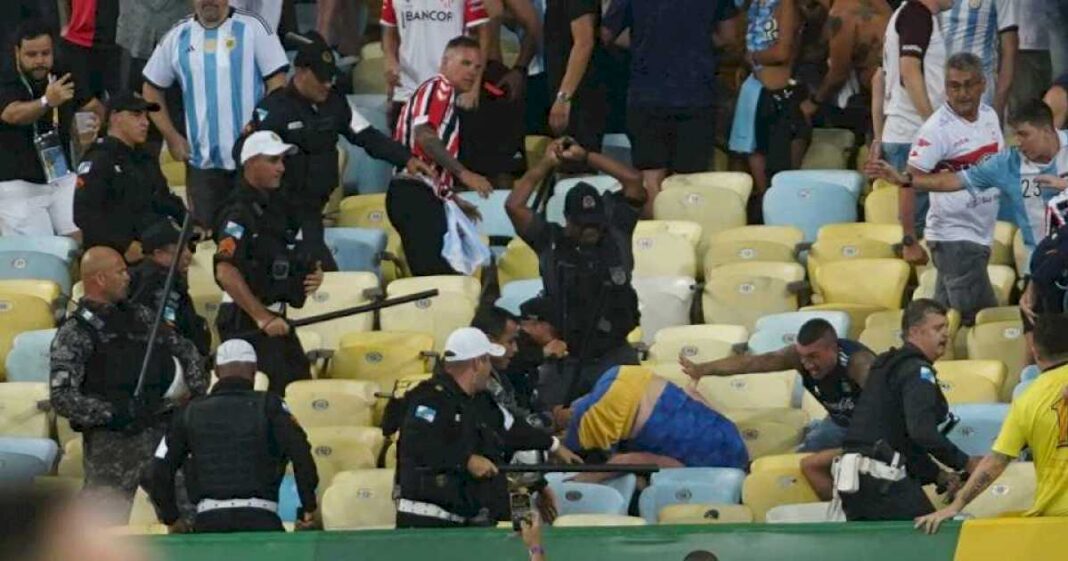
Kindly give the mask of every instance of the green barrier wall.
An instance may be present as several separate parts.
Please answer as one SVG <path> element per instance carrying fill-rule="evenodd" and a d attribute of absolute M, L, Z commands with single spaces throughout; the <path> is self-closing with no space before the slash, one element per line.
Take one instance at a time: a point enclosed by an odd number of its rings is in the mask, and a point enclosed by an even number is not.
<path fill-rule="evenodd" d="M 846 524 L 675 526 L 546 529 L 545 540 L 549 561 L 681 561 L 689 551 L 704 549 L 715 553 L 720 561 L 953 561 L 961 524 L 949 523 L 935 536 L 923 536 L 908 523 L 851 523 Z M 345 561 L 354 560 L 425 561 L 523 561 L 528 558 L 521 540 L 506 531 L 472 530 L 325 532 L 267 535 L 247 534 L 154 537 L 148 538 L 160 561 Z"/>

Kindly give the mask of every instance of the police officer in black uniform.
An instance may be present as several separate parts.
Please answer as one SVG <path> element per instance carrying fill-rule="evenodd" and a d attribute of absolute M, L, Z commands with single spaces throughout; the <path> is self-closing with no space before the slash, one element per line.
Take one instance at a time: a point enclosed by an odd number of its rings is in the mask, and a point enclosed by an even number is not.
<path fill-rule="evenodd" d="M 77 169 L 78 175 L 74 200 L 74 220 L 83 233 L 83 246 L 88 247 L 103 245 L 111 247 L 123 255 L 130 264 L 142 259 L 142 236 L 145 229 L 166 216 L 180 223 L 185 216 L 185 207 L 181 200 L 170 191 L 157 158 L 143 149 L 149 129 L 148 112 L 158 111 L 160 106 L 146 101 L 136 94 L 122 94 L 109 101 L 108 134 L 90 147 Z"/>
<path fill-rule="evenodd" d="M 560 362 L 557 375 L 541 376 L 538 395 L 546 407 L 556 408 L 559 425 L 566 425 L 564 408 L 576 398 L 588 392 L 601 374 L 610 367 L 623 364 L 638 364 L 637 352 L 626 342 L 627 335 L 639 325 L 638 298 L 631 284 L 633 267 L 632 236 L 647 195 L 639 172 L 598 153 L 589 153 L 573 140 L 566 137 L 551 144 L 544 158 L 517 182 L 505 205 L 517 233 L 537 252 L 546 295 L 558 304 L 552 323 L 567 345 L 569 357 Z M 568 192 L 565 203 L 566 227 L 547 222 L 544 216 L 535 214 L 527 203 L 532 192 L 562 161 L 585 163 L 598 171 L 612 176 L 622 184 L 622 191 L 602 196 L 592 185 L 580 183 Z"/>
<path fill-rule="evenodd" d="M 310 378 L 310 364 L 297 337 L 283 317 L 286 305 L 302 307 L 308 294 L 317 290 L 323 279 L 322 270 L 303 239 L 300 227 L 286 211 L 284 200 L 270 195 L 280 186 L 284 171 L 283 156 L 294 153 L 296 147 L 285 143 L 273 132 L 259 130 L 238 143 L 242 169 L 239 185 L 218 213 L 215 231 L 217 250 L 215 257 L 215 278 L 225 292 L 217 319 L 220 339 L 245 338 L 256 348 L 260 370 L 270 378 L 270 391 L 282 395 L 288 382 Z"/>
<path fill-rule="evenodd" d="M 211 333 L 206 320 L 197 314 L 188 287 L 187 272 L 192 259 L 192 253 L 189 247 L 179 249 L 180 229 L 169 219 L 162 219 L 145 229 L 141 237 L 141 245 L 145 258 L 130 270 L 130 300 L 156 310 L 162 301 L 164 288 L 169 268 L 175 259 L 179 260 L 171 292 L 168 297 L 163 319 L 175 331 L 195 344 L 202 357 L 210 356 Z"/>
<path fill-rule="evenodd" d="M 933 362 L 942 356 L 948 343 L 946 308 L 933 300 L 921 299 L 911 302 L 904 312 L 902 323 L 905 344 L 879 356 L 873 365 L 844 442 L 845 454 L 839 461 L 835 475 L 835 484 L 848 520 L 912 520 L 935 510 L 921 487 L 934 483 L 950 491 L 958 490 L 962 480 L 959 472 L 973 469 L 980 458 L 970 458 L 945 436 L 953 423 L 947 402 L 939 385 Z M 932 457 L 942 464 L 958 472 L 946 471 L 933 461 Z M 949 423 L 942 431 L 939 424 Z"/>
<path fill-rule="evenodd" d="M 245 340 L 233 339 L 220 345 L 216 359 L 218 381 L 208 396 L 195 400 L 177 416 L 157 450 L 151 469 L 145 475 L 143 484 L 156 506 L 159 517 L 175 534 L 189 530 L 179 520 L 175 494 L 175 475 L 183 466 L 190 497 L 197 510 L 193 530 L 199 532 L 284 531 L 278 512 L 278 492 L 287 462 L 291 462 L 304 514 L 297 524 L 299 530 L 316 526 L 318 476 L 307 437 L 279 396 L 253 390 L 257 359 L 253 348 Z"/>
<path fill-rule="evenodd" d="M 337 160 L 338 135 L 365 150 L 372 156 L 389 162 L 398 168 L 407 168 L 410 173 L 421 171 L 430 172 L 428 166 L 412 156 L 408 149 L 371 126 L 333 87 L 337 74 L 333 51 L 318 33 L 310 31 L 300 45 L 294 63 L 295 73 L 287 86 L 274 91 L 260 102 L 253 116 L 251 129 L 273 131 L 287 143 L 297 146 L 297 150 L 286 158 L 282 193 L 299 216 L 305 239 L 314 243 L 316 257 L 322 261 L 324 270 L 336 271 L 337 267 L 323 240 L 323 209 L 332 191 L 341 184 Z"/>

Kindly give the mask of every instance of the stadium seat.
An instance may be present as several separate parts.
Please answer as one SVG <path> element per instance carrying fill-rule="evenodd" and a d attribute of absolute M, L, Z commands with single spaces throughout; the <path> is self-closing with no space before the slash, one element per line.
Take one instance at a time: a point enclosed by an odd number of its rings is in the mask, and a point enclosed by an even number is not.
<path fill-rule="evenodd" d="M 900 224 L 899 212 L 898 209 L 899 187 L 893 185 L 880 189 L 876 189 L 867 195 L 864 202 L 865 222 L 869 223 L 884 224 Z"/>
<path fill-rule="evenodd" d="M 836 184 L 844 188 L 858 201 L 864 184 L 864 176 L 854 170 L 836 169 L 804 169 L 778 172 L 772 179 L 771 187 L 781 186 L 792 188 L 802 187 L 813 181 Z"/>
<path fill-rule="evenodd" d="M 790 408 L 796 375 L 793 370 L 774 373 L 744 374 L 724 377 L 716 376 L 708 376 L 701 379 L 698 384 L 698 390 L 717 411 L 726 412 L 743 409 Z"/>
<path fill-rule="evenodd" d="M 283 523 L 294 523 L 297 519 L 297 511 L 302 506 L 294 475 L 287 473 L 283 478 L 280 484 L 278 494 L 278 514 Z"/>
<path fill-rule="evenodd" d="M 629 138 L 626 134 L 620 133 L 610 133 L 604 135 L 602 143 L 602 153 L 607 156 L 615 160 L 628 165 L 632 165 L 632 152 Z"/>
<path fill-rule="evenodd" d="M 72 263 L 78 252 L 78 244 L 72 238 L 65 236 L 0 236 L 0 252 L 17 251 L 26 251 L 50 254 L 59 258 L 68 264 Z"/>
<path fill-rule="evenodd" d="M 517 237 L 510 241 L 498 261 L 498 281 L 501 288 L 514 281 L 540 278 L 538 255 L 521 239 Z"/>
<path fill-rule="evenodd" d="M 899 244 L 904 234 L 900 225 L 888 224 L 856 223 L 843 223 L 839 224 L 828 224 L 819 229 L 817 241 L 834 239 L 871 240 L 879 241 L 889 245 Z"/>
<path fill-rule="evenodd" d="M 1006 307 L 1015 284 L 1016 278 L 1015 272 L 1011 267 L 1002 265 L 988 265 L 987 270 L 999 306 Z M 913 295 L 913 300 L 921 298 L 934 298 L 936 289 L 938 271 L 933 267 L 928 267 L 920 276 L 918 286 Z"/>
<path fill-rule="evenodd" d="M 292 413 L 303 427 L 352 426 L 370 426 L 372 422 L 372 411 L 376 400 L 375 393 L 381 390 L 376 382 L 352 380 L 303 380 L 291 382 L 285 389 L 285 399 Z"/>
<path fill-rule="evenodd" d="M 801 165 L 801 170 L 844 170 L 848 164 L 848 155 L 846 151 L 832 144 L 812 142 L 809 146 L 803 158 Z"/>
<path fill-rule="evenodd" d="M 695 280 L 691 277 L 649 277 L 632 279 L 632 285 L 638 295 L 642 341 L 647 344 L 651 344 L 661 329 L 689 324 L 696 288 Z"/>
<path fill-rule="evenodd" d="M 6 372 L 3 362 L 12 347 L 14 338 L 19 334 L 28 331 L 49 329 L 54 327 L 54 317 L 50 305 L 43 300 L 32 296 L 0 293 L 0 360 L 0 376 Z"/>
<path fill-rule="evenodd" d="M 698 504 L 673 504 L 665 506 L 659 511 L 657 524 L 680 524 L 693 525 L 753 523 L 753 513 L 746 505 L 732 504 L 714 504 L 700 503 Z"/>
<path fill-rule="evenodd" d="M 661 190 L 682 189 L 690 189 L 713 188 L 729 190 L 735 193 L 743 205 L 747 203 L 752 191 L 753 183 L 752 177 L 748 173 L 740 172 L 702 172 L 704 173 L 675 174 L 668 177 L 661 184 Z"/>
<path fill-rule="evenodd" d="M 999 396 L 1001 401 L 1006 402 L 1010 401 L 1012 390 L 1019 381 L 1017 377 L 1026 364 L 1026 347 L 1021 320 L 1015 321 L 995 322 L 974 326 L 968 333 L 967 340 L 968 358 L 982 360 L 984 359 L 999 360 L 1006 365 L 1007 377 L 1000 389 Z"/>
<path fill-rule="evenodd" d="M 336 475 L 332 484 L 326 490 L 322 498 L 321 505 L 324 530 L 389 529 L 396 526 L 396 508 L 393 499 L 394 469 L 364 469 L 342 472 Z"/>
<path fill-rule="evenodd" d="M 832 311 L 803 311 L 769 315 L 762 317 L 756 322 L 755 331 L 749 342 L 751 352 L 757 354 L 779 349 L 794 342 L 797 334 L 805 323 L 813 319 L 823 319 L 829 322 L 835 329 L 836 333 L 844 336 L 850 332 L 850 316 L 844 312 Z"/>
<path fill-rule="evenodd" d="M 1017 228 L 1012 222 L 998 221 L 995 227 L 993 244 L 989 263 L 992 265 L 1004 265 L 1014 267 L 1013 246 L 1013 240 L 1016 234 Z"/>
<path fill-rule="evenodd" d="M 865 328 L 861 333 L 858 340 L 875 353 L 880 354 L 889 350 L 893 347 L 896 348 L 901 347 L 903 343 L 901 330 L 899 326 L 883 325 Z"/>
<path fill-rule="evenodd" d="M 63 446 L 63 453 L 57 468 L 57 475 L 67 477 L 84 478 L 84 453 L 82 436 L 79 435 L 71 439 Z"/>
<path fill-rule="evenodd" d="M 701 226 L 703 238 L 698 250 L 700 256 L 707 252 L 710 241 L 717 232 L 746 225 L 746 214 L 745 205 L 734 191 L 723 188 L 680 186 L 675 188 L 662 190 L 657 196 L 654 202 L 654 219 L 659 220 L 693 221 Z"/>
<path fill-rule="evenodd" d="M 49 438 L 51 425 L 49 415 L 38 407 L 39 403 L 46 402 L 49 398 L 48 383 L 21 382 L 0 383 L 0 435 L 14 437 Z"/>
<path fill-rule="evenodd" d="M 161 165 L 161 170 L 169 187 L 171 188 L 172 192 L 177 191 L 182 191 L 181 195 L 185 200 L 184 193 L 184 187 L 187 181 L 186 174 L 186 168 L 184 163 L 172 161 Z M 162 150 L 165 154 L 168 150 Z"/>
<path fill-rule="evenodd" d="M 366 434 L 362 431 L 344 430 L 348 427 L 319 427 L 306 429 L 320 481 L 319 490 L 328 489 L 335 474 L 344 471 L 375 468 L 377 459 L 372 446 L 368 444 Z"/>
<path fill-rule="evenodd" d="M 839 510 L 835 515 L 830 515 L 830 502 L 814 502 L 812 503 L 790 504 L 777 506 L 769 510 L 765 516 L 765 522 L 772 524 L 811 523 L 845 522 L 844 513 Z"/>
<path fill-rule="evenodd" d="M 399 332 L 376 331 L 372 332 L 352 334 L 343 336 L 329 366 L 328 373 L 330 378 L 376 381 L 384 392 L 392 391 L 394 383 L 405 376 L 422 374 L 427 371 L 427 354 L 433 351 L 434 341 L 432 334 L 416 332 Z"/>
<path fill-rule="evenodd" d="M 635 227 L 634 234 L 635 237 L 665 233 L 669 233 L 686 239 L 693 247 L 695 251 L 699 246 L 703 237 L 703 232 L 701 226 L 695 222 L 676 220 L 640 220 Z"/>
<path fill-rule="evenodd" d="M 943 360 L 935 362 L 935 368 L 940 376 L 944 373 L 961 373 L 986 378 L 999 392 L 1006 383 L 1007 375 L 1006 367 L 1002 362 L 995 360 Z"/>
<path fill-rule="evenodd" d="M 50 373 L 51 343 L 57 330 L 51 329 L 25 331 L 14 337 L 12 348 L 6 358 L 6 372 L 8 381 L 17 382 L 48 382 Z"/>
<path fill-rule="evenodd" d="M 599 482 L 600 485 L 608 486 L 618 492 L 623 499 L 625 504 L 630 505 L 637 487 L 637 476 L 633 474 L 624 474 Z M 545 473 L 545 480 L 550 483 L 557 483 L 566 481 L 572 478 L 574 474 L 559 472 Z"/>
<path fill-rule="evenodd" d="M 393 281 L 387 288 L 387 299 L 434 288 L 440 291 L 439 296 L 385 309 L 380 312 L 381 328 L 387 331 L 421 331 L 432 333 L 435 339 L 435 350 L 441 351 L 449 334 L 457 328 L 468 326 L 474 315 L 479 299 L 480 286 L 479 281 L 471 277 L 453 276 L 430 276 Z"/>
<path fill-rule="evenodd" d="M 344 173 L 348 170 L 342 169 L 342 182 L 354 181 L 359 193 L 374 194 L 386 192 L 393 174 L 393 168 L 389 162 L 372 157 L 361 147 L 343 142 L 339 145 L 347 152 L 351 163 L 352 174 Z M 388 104 L 384 96 L 377 93 L 386 91 L 385 86 L 375 91 L 376 95 L 353 95 L 352 104 L 372 126 L 381 131 L 388 131 L 392 128 L 388 120 Z M 353 73 L 365 76 L 363 72 L 370 64 L 365 66 L 366 59 L 354 68 L 364 68 Z M 382 81 L 382 73 L 376 79 Z"/>
<path fill-rule="evenodd" d="M 706 270 L 703 306 L 705 323 L 713 323 L 743 325 L 751 331 L 760 317 L 771 314 L 796 311 L 798 306 L 797 287 L 804 278 L 804 269 L 797 263 L 750 262 L 727 265 Z"/>
<path fill-rule="evenodd" d="M 330 250 L 341 272 L 370 272 L 380 276 L 380 264 L 382 252 L 386 250 L 387 242 L 387 235 L 384 230 L 367 228 L 345 227 L 341 228 L 326 228 L 324 238 L 327 246 Z"/>
<path fill-rule="evenodd" d="M 50 472 L 55 465 L 59 455 L 59 448 L 55 441 L 50 438 L 16 437 L 6 436 L 0 436 L 0 452 L 5 452 L 21 454 L 33 457 L 40 461 L 44 467 L 46 472 Z"/>
<path fill-rule="evenodd" d="M 558 511 L 560 515 L 579 514 L 607 514 L 626 515 L 628 504 L 617 490 L 607 485 L 566 481 L 557 481 L 548 483 L 556 498 Z"/>
<path fill-rule="evenodd" d="M 68 262 L 52 254 L 32 251 L 2 251 L 0 255 L 0 280 L 7 279 L 18 279 L 49 280 L 59 284 L 62 294 L 67 295 L 71 294 L 72 281 Z"/>
<path fill-rule="evenodd" d="M 979 311 L 976 315 L 975 324 L 981 324 L 1008 321 L 1015 321 L 1020 319 L 1020 310 L 1018 306 L 997 306 L 999 307 L 986 308 Z"/>
<path fill-rule="evenodd" d="M 371 92 L 386 92 L 388 87 L 384 78 L 384 58 L 380 41 L 364 44 L 360 52 L 360 60 L 353 68 L 353 90 L 358 93 Z M 380 130 L 389 130 L 387 127 Z"/>
<path fill-rule="evenodd" d="M 1027 510 L 1033 506 L 1036 488 L 1036 477 L 1033 462 L 1011 462 L 1001 476 L 997 479 L 973 501 L 966 506 L 962 513 L 979 518 L 993 518 L 1009 513 L 1018 513 Z"/>
<path fill-rule="evenodd" d="M 414 374 L 401 377 L 394 382 L 393 386 L 387 388 L 385 393 L 399 398 L 404 396 L 407 392 L 419 385 L 421 383 L 432 378 L 432 374 L 427 373 L 421 374 Z M 374 416 L 374 426 L 381 426 L 386 407 L 390 400 L 388 397 L 381 397 L 375 405 Z M 396 447 L 395 446 L 391 449 L 395 463 L 396 451 Z"/>
<path fill-rule="evenodd" d="M 56 308 L 59 302 L 62 291 L 60 287 L 56 282 L 49 280 L 27 279 L 9 279 L 5 280 L 0 280 L 0 294 L 21 294 L 38 297 L 51 305 Z"/>
<path fill-rule="evenodd" d="M 545 216 L 547 221 L 561 225 L 565 225 L 564 208 L 567 193 L 577 185 L 584 182 L 591 185 L 603 194 L 621 190 L 622 186 L 615 178 L 605 175 L 590 175 L 563 179 L 557 182 L 553 188 L 553 193 L 546 203 Z"/>
<path fill-rule="evenodd" d="M 720 485 L 712 482 L 684 481 L 659 481 L 644 490 L 639 499 L 639 513 L 650 525 L 658 522 L 661 509 L 669 505 L 684 504 L 700 504 L 713 503 L 736 504 L 740 499 L 742 482 L 745 476 L 744 472 L 735 469 L 736 473 L 729 485 Z"/>
<path fill-rule="evenodd" d="M 489 237 L 493 245 L 504 245 L 509 240 L 517 235 L 513 225 L 505 210 L 505 202 L 511 192 L 510 190 L 496 190 L 487 198 L 483 198 L 476 192 L 469 191 L 460 193 L 459 197 L 473 204 L 481 212 L 482 220 L 477 223 L 479 232 Z"/>
<path fill-rule="evenodd" d="M 537 162 L 541 161 L 547 148 L 551 143 L 553 139 L 551 137 L 539 135 L 527 135 L 524 140 L 524 157 L 528 168 L 534 166 Z"/>
<path fill-rule="evenodd" d="M 769 225 L 789 225 L 798 227 L 804 232 L 806 241 L 815 241 L 819 228 L 827 224 L 856 221 L 856 200 L 848 191 L 836 184 L 812 180 L 801 185 L 779 186 L 770 188 L 765 195 L 763 205 L 765 223 Z"/>
<path fill-rule="evenodd" d="M 131 507 L 130 517 L 128 524 L 131 526 L 148 526 L 158 523 L 158 520 L 155 509 L 144 488 L 138 487 L 135 493 Z"/>
<path fill-rule="evenodd" d="M 824 144 L 829 144 L 844 150 L 852 149 L 855 145 L 856 139 L 855 134 L 849 129 L 826 127 L 815 127 L 812 131 L 812 141 Z"/>
<path fill-rule="evenodd" d="M 808 420 L 807 414 L 800 409 L 788 408 L 757 408 L 749 409 L 723 411 L 737 426 L 752 460 L 771 455 L 779 455 L 791 452 L 801 443 Z"/>
<path fill-rule="evenodd" d="M 755 521 L 762 521 L 766 519 L 767 512 L 776 506 L 818 502 L 819 500 L 802 473 L 799 466 L 796 467 L 782 467 L 762 470 L 748 474 L 743 485 L 742 496 L 742 503 L 750 507 L 753 512 Z"/>
<path fill-rule="evenodd" d="M 706 270 L 722 265 L 741 262 L 758 261 L 796 262 L 796 246 L 804 240 L 804 233 L 800 229 L 790 226 L 745 226 L 719 232 L 711 237 L 702 259 L 703 266 Z"/>
<path fill-rule="evenodd" d="M 372 272 L 326 272 L 322 284 L 316 292 L 309 295 L 302 308 L 288 308 L 288 318 L 296 320 L 370 303 L 366 290 L 376 291 L 379 287 L 378 277 Z M 337 348 L 340 337 L 346 333 L 372 331 L 374 324 L 374 315 L 369 312 L 300 327 L 297 330 L 312 332 L 319 335 L 323 347 L 332 350 Z"/>
<path fill-rule="evenodd" d="M 807 453 L 786 453 L 788 454 L 771 455 L 760 458 L 753 461 L 750 466 L 751 473 L 776 469 L 787 469 L 798 468 L 802 459 L 811 454 Z"/>
<path fill-rule="evenodd" d="M 865 321 L 865 327 L 860 336 L 859 340 L 867 346 L 874 352 L 879 353 L 884 352 L 892 347 L 900 347 L 902 343 L 900 326 L 903 312 L 902 310 L 887 310 L 869 315 Z M 961 317 L 958 311 L 951 309 L 947 317 L 949 325 L 949 335 L 951 342 L 957 335 L 961 326 Z M 942 360 L 953 360 L 955 356 L 951 345 L 948 345 Z"/>
<path fill-rule="evenodd" d="M 553 527 L 606 527 L 629 526 L 643 526 L 647 524 L 643 518 L 623 515 L 589 514 L 572 514 L 558 517 L 553 523 Z"/>
<path fill-rule="evenodd" d="M 699 363 L 719 359 L 733 354 L 733 347 L 747 341 L 748 330 L 742 326 L 730 325 L 692 325 L 666 328 L 658 332 L 649 350 L 648 360 L 652 362 L 674 362 L 681 355 Z"/>
<path fill-rule="evenodd" d="M 385 193 L 373 193 L 375 194 L 357 195 L 346 197 L 340 203 L 339 212 L 336 222 L 337 227 L 379 228 L 387 233 L 387 245 L 386 250 L 403 263 L 403 248 L 399 234 L 389 220 L 385 205 Z M 404 271 L 400 270 L 392 263 L 383 263 L 381 267 L 383 280 L 387 282 L 401 277 Z"/>
<path fill-rule="evenodd" d="M 896 255 L 892 245 L 879 240 L 864 238 L 846 238 L 822 238 L 816 241 L 807 255 L 807 266 L 809 277 L 818 292 L 821 288 L 819 277 L 819 270 L 822 265 L 836 261 L 860 259 L 895 259 Z"/>
<path fill-rule="evenodd" d="M 635 277 L 650 277 L 673 276 L 697 277 L 697 259 L 693 244 L 685 237 L 669 232 L 634 234 L 632 241 L 632 248 L 634 259 L 634 269 L 633 273 Z"/>
<path fill-rule="evenodd" d="M 823 304 L 804 308 L 808 310 L 839 310 L 850 314 L 852 328 L 859 334 L 860 326 L 864 326 L 867 316 L 879 311 L 900 309 L 904 290 L 911 271 L 909 265 L 905 261 L 894 259 L 858 259 L 832 262 L 821 265 L 818 275 L 819 293 L 823 295 Z"/>
<path fill-rule="evenodd" d="M 992 446 L 998 435 L 1009 410 L 1009 404 L 964 404 L 952 406 L 951 411 L 961 420 L 948 434 L 949 439 L 966 453 L 971 456 L 983 456 L 989 454 Z"/>
<path fill-rule="evenodd" d="M 964 371 L 948 370 L 944 372 L 939 369 L 938 376 L 939 385 L 949 404 L 953 405 L 973 403 L 984 404 L 998 402 L 999 388 L 986 378 L 982 376 Z"/>
<path fill-rule="evenodd" d="M 1022 231 L 1018 229 L 1013 238 L 1013 257 L 1017 273 L 1022 277 L 1030 274 L 1030 265 L 1032 249 L 1027 247 L 1024 242 Z"/>
<path fill-rule="evenodd" d="M 510 312 L 514 315 L 519 315 L 521 305 L 527 301 L 537 296 L 542 292 L 543 284 L 541 278 L 513 281 L 501 287 L 501 295 L 497 300 L 495 305 Z"/>

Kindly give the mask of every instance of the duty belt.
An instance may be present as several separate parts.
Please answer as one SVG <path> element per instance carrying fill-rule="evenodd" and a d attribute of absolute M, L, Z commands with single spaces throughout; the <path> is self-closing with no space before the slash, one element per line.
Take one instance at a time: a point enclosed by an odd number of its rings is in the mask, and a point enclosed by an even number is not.
<path fill-rule="evenodd" d="M 246 499 L 230 499 L 226 500 L 206 499 L 201 500 L 197 505 L 196 509 L 198 514 L 216 510 L 239 508 L 253 508 L 271 511 L 277 514 L 278 506 L 278 502 L 255 498 L 248 498 Z"/>
<path fill-rule="evenodd" d="M 278 302 L 270 305 L 265 305 L 265 308 L 272 312 L 280 314 L 284 311 L 284 303 Z M 228 294 L 224 290 L 220 304 L 235 304 L 234 299 Z"/>
<path fill-rule="evenodd" d="M 466 518 L 449 512 L 434 504 L 404 499 L 399 499 L 397 506 L 397 512 L 443 520 L 456 523 L 463 524 L 467 522 Z"/>

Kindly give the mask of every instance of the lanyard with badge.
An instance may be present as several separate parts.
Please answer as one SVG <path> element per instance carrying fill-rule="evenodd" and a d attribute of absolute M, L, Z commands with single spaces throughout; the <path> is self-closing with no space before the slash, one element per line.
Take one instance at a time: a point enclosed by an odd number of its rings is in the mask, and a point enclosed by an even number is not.
<path fill-rule="evenodd" d="M 60 125 L 59 120 L 59 112 L 57 107 L 52 107 L 52 130 L 41 133 L 38 126 L 38 121 L 33 121 L 33 143 L 44 172 L 47 183 L 53 183 L 71 174 L 71 170 L 58 133 Z M 32 97 L 35 95 L 31 86 L 20 69 L 19 77 L 25 87 Z"/>

